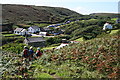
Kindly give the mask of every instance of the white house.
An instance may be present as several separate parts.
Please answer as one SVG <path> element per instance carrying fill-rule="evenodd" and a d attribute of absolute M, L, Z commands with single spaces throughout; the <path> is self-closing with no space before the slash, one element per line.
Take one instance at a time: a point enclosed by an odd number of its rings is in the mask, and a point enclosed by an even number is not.
<path fill-rule="evenodd" d="M 28 32 L 30 33 L 34 33 L 39 32 L 41 31 L 39 27 L 37 26 L 32 26 L 28 28 Z"/>
<path fill-rule="evenodd" d="M 47 32 L 40 32 L 39 35 L 44 36 L 48 35 L 47 34 Z"/>
<path fill-rule="evenodd" d="M 25 35 L 29 33 L 28 32 L 26 29 L 24 29 L 21 31 L 21 35 Z"/>
<path fill-rule="evenodd" d="M 22 28 L 17 28 L 14 30 L 14 34 L 23 35 L 28 34 L 27 30 Z"/>
<path fill-rule="evenodd" d="M 112 25 L 108 23 L 105 23 L 103 27 L 103 30 L 110 29 L 112 29 Z"/>

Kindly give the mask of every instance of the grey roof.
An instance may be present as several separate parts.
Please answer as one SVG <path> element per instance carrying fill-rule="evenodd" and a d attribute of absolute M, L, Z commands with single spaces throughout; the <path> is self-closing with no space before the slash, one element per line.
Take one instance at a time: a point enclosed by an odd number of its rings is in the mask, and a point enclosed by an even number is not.
<path fill-rule="evenodd" d="M 40 42 L 47 41 L 45 40 L 41 37 L 30 37 L 32 38 L 27 38 L 28 43 L 36 42 Z"/>
<path fill-rule="evenodd" d="M 37 26 L 30 26 L 34 29 L 39 29 L 39 27 Z"/>
<path fill-rule="evenodd" d="M 22 31 L 24 29 L 22 28 L 17 28 L 13 31 Z"/>

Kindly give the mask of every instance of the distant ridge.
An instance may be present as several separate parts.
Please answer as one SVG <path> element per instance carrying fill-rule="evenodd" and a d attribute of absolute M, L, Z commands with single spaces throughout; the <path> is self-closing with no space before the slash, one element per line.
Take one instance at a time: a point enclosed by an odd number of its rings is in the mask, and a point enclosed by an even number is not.
<path fill-rule="evenodd" d="M 118 17 L 118 13 L 93 13 L 89 15 L 101 16 L 112 17 Z"/>

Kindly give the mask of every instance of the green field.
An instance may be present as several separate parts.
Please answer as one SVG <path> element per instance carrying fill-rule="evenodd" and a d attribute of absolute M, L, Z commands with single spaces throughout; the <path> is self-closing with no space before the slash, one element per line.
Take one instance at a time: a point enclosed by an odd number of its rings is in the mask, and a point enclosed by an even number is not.
<path fill-rule="evenodd" d="M 110 20 L 112 20 L 116 21 L 117 19 L 118 18 L 113 18 Z"/>
<path fill-rule="evenodd" d="M 110 34 L 114 34 L 118 32 L 119 30 L 120 32 L 120 29 L 116 30 L 112 30 Z"/>
<path fill-rule="evenodd" d="M 84 41 L 83 38 L 79 38 L 74 41 Z"/>
<path fill-rule="evenodd" d="M 43 50 L 47 50 L 52 49 L 58 47 L 56 46 L 52 47 L 47 47 L 41 49 Z"/>
<path fill-rule="evenodd" d="M 16 34 L 1 34 L 6 37 L 9 37 L 12 36 L 10 37 L 15 36 L 20 36 Z"/>

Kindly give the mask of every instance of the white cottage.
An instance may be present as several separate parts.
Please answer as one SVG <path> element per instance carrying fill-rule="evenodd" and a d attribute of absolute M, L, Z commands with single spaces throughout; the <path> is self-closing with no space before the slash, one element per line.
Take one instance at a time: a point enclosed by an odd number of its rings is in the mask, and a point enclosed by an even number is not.
<path fill-rule="evenodd" d="M 14 34 L 23 35 L 24 35 L 28 34 L 27 30 L 22 28 L 17 28 L 14 30 Z"/>
<path fill-rule="evenodd" d="M 112 29 L 112 25 L 108 23 L 105 23 L 103 27 L 103 30 L 110 29 Z"/>
<path fill-rule="evenodd" d="M 30 33 L 34 33 L 39 32 L 41 31 L 39 27 L 37 26 L 32 26 L 28 28 L 28 32 Z"/>
<path fill-rule="evenodd" d="M 28 32 L 26 29 L 24 29 L 21 31 L 21 35 L 25 35 L 29 33 Z"/>

